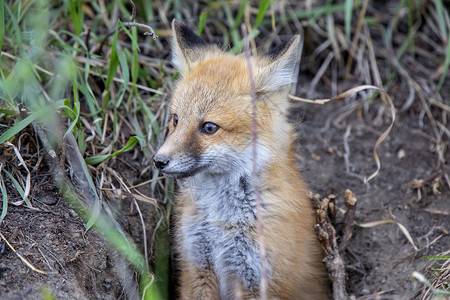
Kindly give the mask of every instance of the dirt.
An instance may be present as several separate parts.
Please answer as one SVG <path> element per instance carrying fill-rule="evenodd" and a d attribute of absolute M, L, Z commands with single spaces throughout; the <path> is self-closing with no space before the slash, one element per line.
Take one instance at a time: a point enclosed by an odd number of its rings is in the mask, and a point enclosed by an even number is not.
<path fill-rule="evenodd" d="M 98 234 L 93 230 L 86 231 L 85 224 L 61 196 L 45 164 L 43 162 L 39 171 L 33 174 L 31 183 L 34 188 L 31 195 L 33 210 L 24 205 L 18 206 L 10 204 L 21 199 L 19 195 L 15 195 L 15 189 L 11 184 L 6 186 L 10 199 L 7 215 L 0 226 L 0 231 L 17 252 L 33 266 L 27 266 L 9 246 L 2 239 L 0 257 L 0 299 L 42 299 L 46 291 L 58 299 L 136 299 L 133 293 L 137 291 L 131 282 L 136 279 L 136 274 L 119 254 Z M 143 249 L 143 234 L 138 215 L 130 209 L 130 200 L 125 198 L 120 201 L 110 203 L 123 230 Z M 154 226 L 149 208 L 154 209 L 152 205 L 140 204 L 146 223 L 150 226 L 149 235 Z M 134 171 L 124 172 L 131 183 L 136 176 Z M 118 159 L 115 163 L 124 166 Z M 129 283 L 128 287 L 123 283 Z"/>
<path fill-rule="evenodd" d="M 408 299 L 414 296 L 421 285 L 411 280 L 412 271 L 424 272 L 423 267 L 429 261 L 422 256 L 435 255 L 450 249 L 450 237 L 447 232 L 449 223 L 448 213 L 450 194 L 449 189 L 442 180 L 437 193 L 433 194 L 429 187 L 433 178 L 438 177 L 436 169 L 437 157 L 430 149 L 430 141 L 419 133 L 416 114 L 400 114 L 387 141 L 380 146 L 378 150 L 382 165 L 379 175 L 366 185 L 360 179 L 347 174 L 344 159 L 340 153 L 344 152 L 343 136 L 349 125 L 352 129 L 348 141 L 350 170 L 362 176 L 371 174 L 376 168 L 372 153 L 373 147 L 378 135 L 374 134 L 372 120 L 361 120 L 347 118 L 342 129 L 332 127 L 321 133 L 316 130 L 324 127 L 324 120 L 343 104 L 334 103 L 327 106 L 314 107 L 304 115 L 303 132 L 304 151 L 301 160 L 304 176 L 313 191 L 326 195 L 333 193 L 338 196 L 338 206 L 344 208 L 343 199 L 346 188 L 352 190 L 358 199 L 355 221 L 360 224 L 389 218 L 405 226 L 419 251 L 416 251 L 396 224 L 384 224 L 369 228 L 356 227 L 351 243 L 344 256 L 347 264 L 349 291 L 357 296 L 361 296 L 378 292 L 385 292 L 381 298 Z M 413 180 L 425 179 L 429 185 L 421 195 L 422 199 L 418 198 L 417 190 L 413 188 Z M 441 167 L 448 172 L 448 164 Z M 435 243 L 430 244 L 435 238 L 439 238 Z M 450 158 L 447 151 L 446 162 Z M 386 129 L 386 123 L 381 128 Z"/>

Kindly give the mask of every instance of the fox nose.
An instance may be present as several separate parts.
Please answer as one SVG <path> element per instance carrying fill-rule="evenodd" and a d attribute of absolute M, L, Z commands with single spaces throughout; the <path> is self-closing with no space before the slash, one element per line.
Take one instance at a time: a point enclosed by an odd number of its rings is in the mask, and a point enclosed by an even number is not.
<path fill-rule="evenodd" d="M 153 159 L 153 161 L 155 165 L 158 169 L 163 170 L 165 166 L 169 163 L 169 157 L 165 155 L 161 154 L 156 154 Z"/>

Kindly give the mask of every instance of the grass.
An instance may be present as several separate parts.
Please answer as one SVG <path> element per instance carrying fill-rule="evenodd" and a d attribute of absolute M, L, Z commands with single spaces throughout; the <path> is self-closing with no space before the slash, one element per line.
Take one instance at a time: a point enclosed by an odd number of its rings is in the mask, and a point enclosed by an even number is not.
<path fill-rule="evenodd" d="M 428 260 L 427 266 L 426 270 L 427 272 L 426 276 L 418 272 L 413 272 L 413 278 L 425 284 L 418 298 L 422 300 L 429 299 L 437 300 L 440 299 L 447 299 L 450 295 L 450 285 L 449 281 L 450 273 L 450 256 L 448 255 L 450 251 L 433 256 L 425 256 L 424 258 Z"/>
<path fill-rule="evenodd" d="M 122 23 L 129 20 L 132 13 L 129 1 L 118 1 L 105 4 L 75 0 L 68 0 L 57 4 L 44 0 L 29 1 L 3 1 L 0 5 L 0 145 L 1 150 L 0 177 L 2 200 L 0 223 L 8 217 L 8 207 L 18 196 L 30 209 L 34 204 L 32 188 L 36 171 L 25 170 L 40 164 L 36 156 L 20 157 L 20 140 L 27 135 L 33 136 L 34 144 L 42 144 L 49 161 L 58 156 L 75 175 L 82 179 L 93 196 L 91 200 L 78 197 L 72 187 L 69 172 L 63 171 L 64 181 L 55 180 L 61 192 L 86 223 L 86 230 L 92 228 L 101 233 L 110 244 L 127 258 L 141 276 L 140 292 L 147 299 L 167 298 L 168 290 L 168 236 L 173 181 L 160 179 L 151 165 L 151 159 L 167 125 L 166 103 L 178 74 L 168 61 L 170 22 L 174 17 L 184 19 L 210 42 L 220 42 L 233 53 L 241 52 L 244 45 L 240 24 L 245 23 L 251 28 L 248 38 L 261 44 L 272 39 L 277 43 L 278 39 L 300 31 L 300 24 L 308 30 L 307 50 L 301 64 L 304 74 L 315 76 L 329 54 L 330 58 L 318 79 L 330 83 L 331 91 L 343 77 L 348 62 L 348 80 L 355 84 L 373 84 L 392 93 L 396 108 L 425 110 L 428 121 L 436 130 L 423 132 L 437 143 L 435 148 L 438 164 L 444 164 L 440 156 L 445 145 L 439 142 L 448 137 L 442 127 L 447 126 L 443 107 L 432 103 L 445 103 L 443 94 L 450 64 L 450 41 L 449 15 L 441 0 L 435 0 L 426 5 L 416 1 L 394 1 L 382 12 L 370 4 L 367 13 L 362 13 L 363 1 L 350 1 L 334 4 L 329 1 L 315 1 L 311 7 L 296 1 L 240 1 L 210 1 L 189 5 L 180 1 L 135 1 L 137 8 L 136 20 L 152 26 L 161 39 L 155 40 L 142 34 L 141 29 L 124 27 Z M 138 246 L 115 225 L 111 217 L 102 210 L 105 188 L 118 193 L 127 192 L 136 199 L 148 199 L 146 203 L 135 200 L 134 204 L 150 206 L 162 220 L 156 232 L 155 244 L 150 260 L 156 258 L 154 271 L 159 279 L 152 284 L 152 273 L 145 262 L 150 254 Z M 118 166 L 121 158 L 130 159 L 132 153 L 141 158 L 145 179 L 154 179 L 145 191 L 145 197 L 129 187 L 133 185 Z M 70 153 L 76 158 L 63 158 L 61 151 L 70 139 L 77 148 Z M 417 69 L 424 74 L 433 74 L 425 80 L 418 80 L 408 75 Z M 404 103 L 399 90 L 408 89 L 412 100 Z M 369 52 L 367 39 L 373 43 L 374 60 L 367 63 Z M 386 113 L 381 110 L 378 119 L 388 120 Z M 337 70 L 337 78 L 330 74 L 332 69 Z M 427 32 L 426 36 L 417 33 L 419 29 Z M 154 224 L 149 224 L 151 231 L 158 227 Z M 80 167 L 78 171 L 73 169 L 74 163 Z M 417 62 L 413 67 L 410 63 L 411 59 Z M 349 54 L 353 42 L 355 50 Z M 23 159 L 23 167 L 18 166 Z"/>

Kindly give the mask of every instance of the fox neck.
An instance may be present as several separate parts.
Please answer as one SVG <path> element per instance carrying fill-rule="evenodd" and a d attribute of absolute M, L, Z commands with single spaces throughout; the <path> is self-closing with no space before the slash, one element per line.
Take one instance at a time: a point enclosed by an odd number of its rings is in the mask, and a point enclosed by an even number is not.
<path fill-rule="evenodd" d="M 256 206 L 255 191 L 251 170 L 241 169 L 221 174 L 202 172 L 191 177 L 185 179 L 184 184 L 185 190 L 192 194 L 194 209 L 193 216 L 185 219 L 186 226 L 183 230 L 188 249 L 197 249 L 202 246 L 202 253 L 207 255 L 198 256 L 195 251 L 187 251 L 193 255 L 192 259 L 201 265 L 211 265 L 218 277 L 221 297 L 225 299 L 233 298 L 234 289 L 239 281 L 244 289 L 250 291 L 256 291 L 261 278 L 261 266 L 255 234 L 256 224 Z M 246 248 L 246 255 L 242 255 L 241 250 Z M 264 171 L 265 166 L 260 168 L 260 172 Z M 270 277 L 271 267 L 268 265 Z M 237 242 L 240 247 L 236 246 Z"/>
<path fill-rule="evenodd" d="M 259 178 L 264 175 L 265 170 L 274 158 L 274 154 L 266 147 L 258 145 L 256 153 L 256 164 L 254 167 L 254 161 L 253 148 L 250 144 L 245 150 L 232 154 L 236 156 L 233 160 L 236 163 L 230 164 L 230 168 L 212 168 L 212 170 L 206 170 L 186 179 L 182 180 L 182 186 L 193 194 L 194 203 L 197 208 L 205 211 L 205 213 L 218 220 L 228 223 L 233 223 L 237 221 L 233 219 L 242 213 L 245 215 L 250 212 L 242 212 L 254 207 L 254 180 Z M 251 216 L 254 213 L 250 213 L 246 218 Z M 247 221 L 252 221 L 248 218 Z"/>

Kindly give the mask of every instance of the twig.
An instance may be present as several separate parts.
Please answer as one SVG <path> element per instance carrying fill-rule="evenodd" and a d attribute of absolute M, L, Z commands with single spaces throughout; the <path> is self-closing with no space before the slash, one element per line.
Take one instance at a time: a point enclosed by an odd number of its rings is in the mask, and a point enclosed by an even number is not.
<path fill-rule="evenodd" d="M 137 23 L 133 21 L 135 18 L 136 14 L 136 10 L 135 5 L 132 0 L 129 0 L 132 6 L 133 11 L 132 12 L 132 16 L 130 20 L 132 21 L 128 22 L 123 22 L 122 24 L 126 27 L 133 27 L 131 26 L 139 27 L 147 29 L 147 31 L 143 34 L 152 36 L 155 41 L 158 37 L 158 36 L 150 26 L 141 23 Z M 100 44 L 98 48 L 93 51 L 93 54 L 97 54 L 101 52 L 102 49 L 109 37 L 110 37 L 115 33 L 115 29 L 110 32 L 104 37 Z M 117 26 L 117 22 L 115 27 L 114 25 L 114 28 Z"/>
<path fill-rule="evenodd" d="M 131 0 L 129 0 L 130 3 L 132 7 L 132 15 L 130 19 L 130 22 L 133 22 L 135 20 L 136 16 L 136 7 L 133 1 Z"/>
<path fill-rule="evenodd" d="M 317 221 L 316 230 L 320 241 L 326 253 L 324 260 L 324 262 L 329 272 L 333 290 L 333 300 L 349 299 L 346 289 L 346 278 L 345 265 L 339 250 L 337 243 L 337 237 L 335 229 L 329 221 L 330 202 L 334 202 L 328 198 L 324 198 L 318 205 L 317 212 Z"/>
<path fill-rule="evenodd" d="M 343 237 L 341 242 L 339 246 L 339 251 L 344 251 L 348 246 L 350 242 L 350 240 L 352 236 L 354 225 L 353 227 L 354 221 L 354 216 L 355 216 L 357 200 L 354 194 L 348 188 L 345 192 L 345 204 L 347 208 L 347 210 L 345 214 L 344 219 Z"/>
<path fill-rule="evenodd" d="M 134 22 L 123 22 L 122 24 L 126 27 L 133 27 L 131 26 L 143 28 L 147 30 L 148 31 L 144 32 L 144 35 L 148 35 L 152 36 L 155 41 L 158 37 L 158 35 L 154 32 L 153 28 L 148 25 L 140 23 Z"/>
<path fill-rule="evenodd" d="M 261 266 L 260 297 L 263 300 L 267 300 L 267 284 L 268 286 L 267 277 L 266 254 L 265 247 L 263 226 L 261 210 L 261 202 L 259 180 L 257 172 L 257 121 L 256 92 L 250 55 L 249 42 L 247 36 L 246 26 L 243 24 L 241 28 L 244 38 L 244 51 L 246 59 L 250 83 L 252 103 L 252 155 L 253 161 L 252 176 L 255 193 L 257 226 L 257 232 L 259 240 L 259 251 Z"/>

